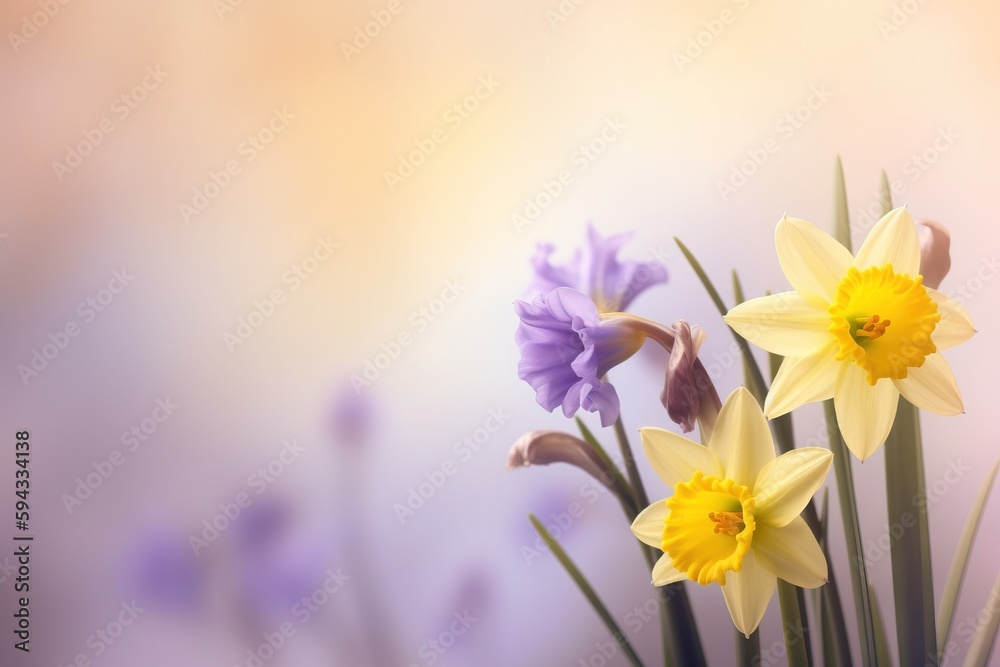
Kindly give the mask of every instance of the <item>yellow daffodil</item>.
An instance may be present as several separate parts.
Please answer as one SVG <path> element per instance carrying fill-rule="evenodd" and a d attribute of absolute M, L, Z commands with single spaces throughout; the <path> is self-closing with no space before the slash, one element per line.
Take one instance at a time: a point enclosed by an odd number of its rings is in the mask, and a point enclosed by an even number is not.
<path fill-rule="evenodd" d="M 750 300 L 732 309 L 724 320 L 747 340 L 785 358 L 767 396 L 764 411 L 768 418 L 778 417 L 808 402 L 834 399 L 838 423 L 846 444 L 859 459 L 865 460 L 883 444 L 892 426 L 900 393 L 918 408 L 944 415 L 963 413 L 963 404 L 952 370 L 939 352 L 968 340 L 975 332 L 970 316 L 958 303 L 924 284 L 920 271 L 921 250 L 915 223 L 904 207 L 887 213 L 874 227 L 855 257 L 833 238 L 804 220 L 784 217 L 776 228 L 776 246 L 779 263 L 794 291 Z"/>
<path fill-rule="evenodd" d="M 719 582 L 735 626 L 748 637 L 757 628 L 780 578 L 803 588 L 816 588 L 827 581 L 827 562 L 812 532 L 799 515 L 827 475 L 833 455 L 823 448 L 799 448 L 776 458 L 772 438 L 760 406 L 746 389 L 739 388 L 725 401 L 707 447 L 666 430 L 655 428 L 640 429 L 644 449 L 655 471 L 674 492 L 671 497 L 649 506 L 635 520 L 631 529 L 642 542 L 665 551 L 652 570 L 652 584 L 660 586 L 686 579 L 705 585 Z"/>

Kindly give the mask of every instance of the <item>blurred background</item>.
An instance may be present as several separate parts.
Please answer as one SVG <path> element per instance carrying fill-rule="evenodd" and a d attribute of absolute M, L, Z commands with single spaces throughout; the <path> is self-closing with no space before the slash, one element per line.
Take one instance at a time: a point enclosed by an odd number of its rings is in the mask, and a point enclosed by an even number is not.
<path fill-rule="evenodd" d="M 506 450 L 527 429 L 573 427 L 562 415 L 545 413 L 516 373 L 513 301 L 526 293 L 536 243 L 553 243 L 562 262 L 582 243 L 588 220 L 604 234 L 635 230 L 623 256 L 666 266 L 670 281 L 641 295 L 631 310 L 666 323 L 684 317 L 710 334 L 702 353 L 724 396 L 743 381 L 732 339 L 672 240 L 677 235 L 695 252 L 729 299 L 729 271 L 738 268 L 749 297 L 787 288 L 773 251 L 773 227 L 783 213 L 831 226 L 834 158 L 843 158 L 856 243 L 877 219 L 877 185 L 882 168 L 916 219 L 938 219 L 951 229 L 953 269 L 940 288 L 965 304 L 981 333 L 948 355 L 964 394 L 967 415 L 923 418 L 935 581 L 939 595 L 962 524 L 983 478 L 998 456 L 994 401 L 998 362 L 996 157 L 1000 152 L 1000 5 L 990 2 L 723 0 L 681 2 L 384 0 L 353 2 L 6 0 L 0 7 L 3 144 L 0 165 L 0 378 L 5 447 L 0 466 L 4 502 L 13 505 L 14 433 L 28 429 L 31 442 L 32 652 L 16 652 L 6 626 L 0 660 L 5 665 L 213 665 L 530 666 L 627 664 L 601 651 L 610 636 L 550 553 L 539 547 L 526 515 L 532 511 L 557 532 L 649 665 L 661 660 L 648 571 L 614 497 L 568 466 L 505 471 Z M 875 547 L 869 569 L 892 633 L 891 566 L 876 544 L 887 533 L 882 452 L 855 468 L 865 538 Z M 645 351 L 615 372 L 627 428 L 672 425 L 658 402 L 664 357 Z M 974 623 L 997 572 L 998 526 L 987 519 L 973 554 L 956 621 Z M 735 652 L 731 624 L 718 589 L 689 588 L 711 664 L 729 665 Z M 5 625 L 14 611 L 13 547 L 0 549 L 0 587 Z M 795 413 L 800 445 L 821 440 L 820 410 L 813 405 Z M 834 557 L 850 609 L 847 565 L 836 503 L 831 503 Z M 781 638 L 776 600 L 761 628 L 765 650 Z M 642 460 L 650 495 L 667 492 Z M 613 438 L 587 413 L 584 418 L 610 446 Z"/>

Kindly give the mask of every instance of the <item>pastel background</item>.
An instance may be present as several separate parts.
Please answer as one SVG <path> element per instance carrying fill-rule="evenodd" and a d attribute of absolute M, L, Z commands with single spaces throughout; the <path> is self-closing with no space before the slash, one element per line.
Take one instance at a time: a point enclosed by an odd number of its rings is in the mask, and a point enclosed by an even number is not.
<path fill-rule="evenodd" d="M 13 433 L 28 428 L 32 444 L 32 651 L 12 650 L 13 576 L 0 569 L 3 665 L 133 665 L 248 666 L 284 622 L 293 630 L 266 665 L 600 665 L 608 634 L 550 553 L 536 553 L 528 511 L 556 527 L 572 502 L 585 511 L 561 530 L 563 543 L 597 587 L 649 665 L 659 662 L 658 626 L 641 611 L 652 595 L 647 571 L 616 502 L 573 468 L 504 471 L 507 447 L 525 430 L 572 426 L 536 406 L 531 389 L 517 379 L 512 301 L 523 295 L 536 242 L 554 242 L 567 258 L 591 220 L 602 233 L 636 230 L 627 255 L 667 266 L 671 281 L 641 296 L 633 310 L 666 323 L 683 317 L 710 332 L 703 354 L 724 396 L 742 381 L 731 338 L 671 239 L 682 237 L 729 296 L 729 271 L 737 267 L 750 296 L 786 288 L 773 251 L 773 225 L 785 213 L 830 226 L 834 159 L 843 156 L 856 243 L 869 228 L 881 168 L 916 218 L 936 218 L 951 229 L 953 268 L 941 289 L 966 303 L 980 334 L 948 355 L 964 393 L 967 415 L 948 419 L 924 414 L 927 484 L 939 490 L 929 508 L 938 596 L 968 508 L 998 451 L 995 423 L 998 332 L 996 157 L 1000 152 L 1000 6 L 992 2 L 723 0 L 674 2 L 401 0 L 365 2 L 228 0 L 5 0 L 0 9 L 3 144 L 0 165 L 0 371 L 3 454 L 0 458 L 0 541 L 13 536 Z M 671 425 L 657 399 L 664 359 L 650 351 L 623 366 L 616 376 L 628 428 Z M 998 525 L 987 519 L 973 554 L 957 620 L 977 615 L 997 572 Z M 690 589 L 711 664 L 731 664 L 734 632 L 717 589 Z M 882 454 L 855 468 L 865 537 L 874 542 L 886 534 Z M 196 555 L 189 543 L 242 495 L 251 503 Z M 890 559 L 881 557 L 869 569 L 892 632 Z M 797 440 L 804 445 L 821 430 L 814 406 L 796 414 Z M 850 609 L 847 565 L 834 502 L 835 562 Z M 780 638 L 776 601 L 761 627 L 765 650 Z M 66 344 L 31 375 L 32 356 L 60 339 Z M 302 603 L 325 585 L 334 590 L 303 621 Z M 413 491 L 451 471 L 411 514 Z M 357 397 L 348 379 L 378 361 Z M 650 494 L 666 492 L 643 461 Z M 948 468 L 963 470 L 957 484 L 943 483 Z M 343 420 L 366 413 L 353 430 Z"/>

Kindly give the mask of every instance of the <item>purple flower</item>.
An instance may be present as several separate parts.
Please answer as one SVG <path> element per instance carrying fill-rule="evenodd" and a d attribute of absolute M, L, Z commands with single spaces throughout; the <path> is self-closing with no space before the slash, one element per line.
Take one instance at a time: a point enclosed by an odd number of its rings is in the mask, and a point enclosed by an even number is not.
<path fill-rule="evenodd" d="M 345 382 L 338 390 L 331 405 L 328 420 L 331 434 L 341 444 L 354 447 L 362 445 L 370 438 L 374 420 L 374 411 L 370 396 L 358 390 L 349 382 Z"/>
<path fill-rule="evenodd" d="M 663 265 L 658 262 L 619 261 L 617 256 L 620 249 L 631 237 L 633 233 L 624 233 L 602 238 L 592 224 L 588 224 L 586 242 L 582 250 L 578 250 L 567 264 L 558 266 L 551 263 L 550 258 L 555 249 L 552 244 L 540 244 L 532 261 L 535 272 L 534 293 L 547 293 L 558 287 L 571 287 L 589 295 L 601 313 L 624 311 L 639 294 L 653 285 L 667 281 L 667 272 Z"/>
<path fill-rule="evenodd" d="M 618 419 L 620 404 L 614 387 L 602 379 L 608 370 L 632 356 L 642 344 L 645 336 L 612 320 L 602 322 L 596 305 L 588 296 L 574 289 L 559 287 L 544 295 L 537 296 L 532 303 L 521 301 L 515 302 L 515 310 L 521 321 L 514 336 L 522 354 L 518 366 L 518 376 L 535 389 L 537 403 L 550 412 L 561 405 L 565 417 L 572 417 L 581 407 L 587 411 L 600 413 L 602 425 L 606 427 Z"/>
<path fill-rule="evenodd" d="M 143 603 L 160 609 L 178 612 L 194 612 L 200 608 L 207 589 L 204 565 L 192 551 L 185 538 L 185 531 L 171 524 L 155 523 L 144 529 L 130 552 L 125 571 L 134 594 Z"/>

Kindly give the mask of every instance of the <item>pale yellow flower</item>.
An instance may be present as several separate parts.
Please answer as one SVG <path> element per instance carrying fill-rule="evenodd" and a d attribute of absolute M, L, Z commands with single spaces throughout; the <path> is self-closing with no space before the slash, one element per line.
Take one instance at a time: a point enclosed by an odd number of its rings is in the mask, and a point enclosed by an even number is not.
<path fill-rule="evenodd" d="M 775 229 L 778 260 L 794 291 L 750 300 L 732 309 L 724 320 L 747 340 L 785 358 L 766 398 L 764 413 L 773 419 L 809 402 L 834 399 L 839 427 L 847 446 L 863 462 L 883 444 L 892 426 L 900 393 L 916 407 L 947 416 L 963 413 L 963 404 L 953 372 L 940 351 L 966 341 L 975 333 L 970 316 L 960 305 L 937 290 L 925 286 L 920 272 L 921 250 L 915 223 L 904 207 L 889 212 L 874 227 L 855 257 L 833 238 L 804 220 L 784 217 Z"/>
<path fill-rule="evenodd" d="M 736 628 L 748 637 L 758 626 L 780 578 L 803 588 L 816 588 L 827 581 L 827 562 L 811 530 L 799 515 L 825 479 L 833 457 L 825 448 L 799 448 L 776 458 L 770 431 L 758 403 L 746 389 L 739 388 L 729 396 L 722 408 L 708 446 L 698 444 L 672 432 L 656 428 L 640 429 L 644 449 L 655 471 L 675 494 L 650 506 L 638 515 L 631 528 L 642 542 L 665 551 L 652 570 L 652 584 L 659 586 L 687 579 L 703 584 L 719 583 Z"/>

